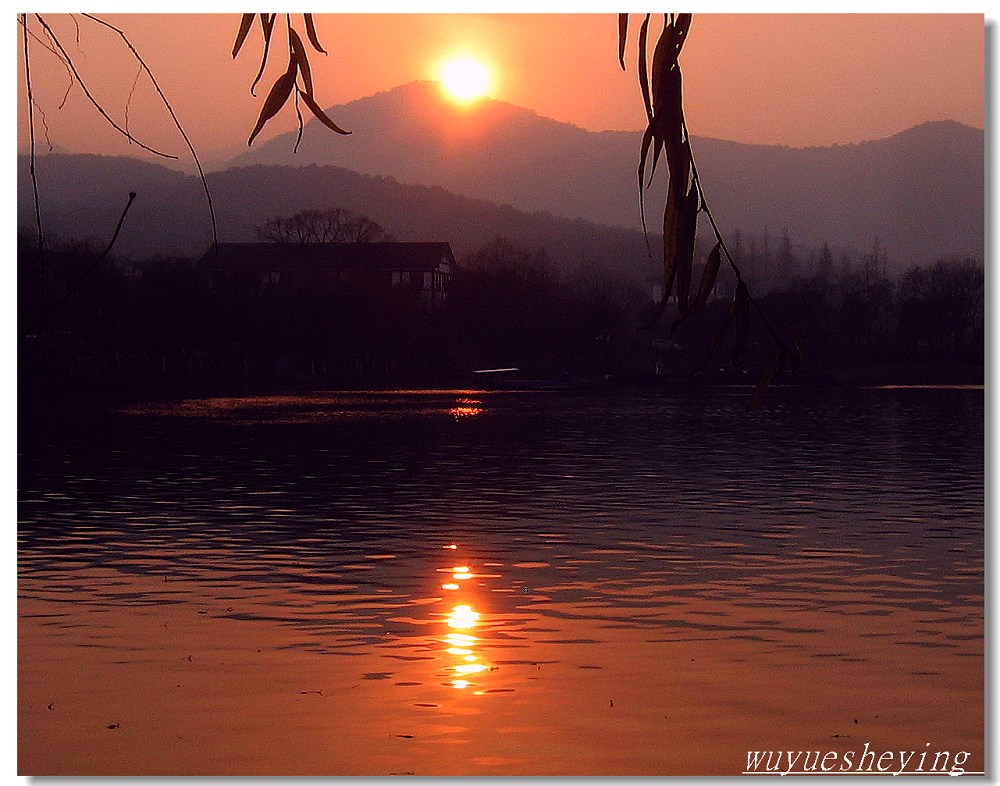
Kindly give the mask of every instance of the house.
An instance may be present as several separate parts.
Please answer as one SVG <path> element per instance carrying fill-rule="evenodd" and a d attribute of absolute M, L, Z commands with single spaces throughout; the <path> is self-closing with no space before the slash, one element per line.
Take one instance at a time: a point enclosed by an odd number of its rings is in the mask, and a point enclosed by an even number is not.
<path fill-rule="evenodd" d="M 449 242 L 385 242 L 306 244 L 258 243 L 221 243 L 207 251 L 197 265 L 208 274 L 213 289 L 236 286 L 249 293 L 306 288 L 323 290 L 347 283 L 362 283 L 389 291 L 411 292 L 431 310 L 446 306 L 448 289 L 456 264 Z"/>

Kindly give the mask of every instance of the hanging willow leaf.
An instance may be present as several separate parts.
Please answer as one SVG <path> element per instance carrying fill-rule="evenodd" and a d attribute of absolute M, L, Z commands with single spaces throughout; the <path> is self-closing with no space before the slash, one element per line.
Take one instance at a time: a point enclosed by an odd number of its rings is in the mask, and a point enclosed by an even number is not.
<path fill-rule="evenodd" d="M 661 152 L 666 149 L 668 161 L 668 169 L 670 173 L 670 188 L 675 189 L 675 182 L 677 191 L 682 194 L 690 177 L 679 174 L 675 177 L 674 172 L 680 172 L 683 167 L 683 158 L 678 156 L 678 138 L 680 134 L 679 128 L 675 126 L 672 120 L 665 119 L 665 115 L 656 115 L 654 110 L 654 119 L 651 126 L 653 137 L 653 152 L 648 180 L 646 186 L 650 186 L 655 175 Z"/>
<path fill-rule="evenodd" d="M 750 303 L 749 293 L 746 285 L 742 279 L 738 283 L 734 300 L 736 328 L 736 336 L 732 359 L 732 364 L 737 367 L 747 343 L 749 331 Z"/>
<path fill-rule="evenodd" d="M 719 344 L 729 331 L 734 323 L 736 314 L 735 303 L 730 303 L 726 318 L 720 329 L 716 334 L 710 344 L 705 356 L 700 364 L 692 373 L 690 377 L 692 379 L 700 375 L 711 361 L 716 351 Z"/>
<path fill-rule="evenodd" d="M 765 391 L 772 383 L 783 367 L 785 362 L 785 353 L 783 349 L 779 347 L 773 352 L 755 389 L 751 399 L 748 405 L 748 409 L 753 409 L 758 406 L 763 397 Z"/>
<path fill-rule="evenodd" d="M 641 329 L 647 330 L 655 326 L 659 321 L 666 309 L 669 299 L 669 293 L 665 293 L 661 298 L 651 319 L 643 325 Z"/>
<path fill-rule="evenodd" d="M 683 117 L 680 118 L 681 128 L 671 129 L 671 136 L 664 141 L 668 168 L 670 175 L 670 188 L 683 194 L 687 192 L 692 179 L 692 163 L 693 159 L 688 141 L 683 138 Z"/>
<path fill-rule="evenodd" d="M 312 14 L 304 14 L 305 23 L 307 35 L 311 43 L 316 50 L 324 54 L 328 54 L 326 52 L 320 44 L 316 32 Z"/>
<path fill-rule="evenodd" d="M 618 20 L 619 42 L 619 60 L 622 71 L 626 70 L 625 61 L 624 59 L 629 18 L 627 13 L 618 13 Z"/>
<path fill-rule="evenodd" d="M 687 313 L 678 318 L 671 326 L 671 333 L 675 332 L 684 321 L 698 312 L 704 307 L 714 288 L 721 265 L 721 242 L 718 242 L 709 255 L 703 268 L 698 291 Z"/>
<path fill-rule="evenodd" d="M 695 192 L 678 197 L 670 190 L 664 214 L 663 237 L 663 271 L 664 291 L 666 298 L 670 295 L 676 279 L 678 286 L 678 301 L 684 300 L 683 308 L 686 314 L 688 291 L 694 247 L 698 201 Z M 685 286 L 685 291 L 681 292 L 681 286 Z M 686 276 L 687 282 L 682 281 Z"/>
<path fill-rule="evenodd" d="M 684 136 L 684 121 L 682 109 L 681 76 L 679 67 L 659 75 L 659 80 L 655 79 L 652 86 L 653 90 L 654 135 L 656 140 L 665 147 L 671 181 L 670 188 L 681 194 L 686 192 L 690 175 L 691 157 L 690 148 Z M 655 172 L 658 155 L 654 155 L 652 167 Z"/>
<path fill-rule="evenodd" d="M 652 102 L 654 138 L 666 148 L 671 181 L 670 186 L 679 196 L 687 192 L 689 182 L 692 159 L 684 125 L 681 71 L 676 59 L 677 51 L 674 42 L 673 24 L 667 21 L 654 50 L 652 69 Z M 658 157 L 654 155 L 652 168 L 654 172 Z"/>
<path fill-rule="evenodd" d="M 294 104 L 295 111 L 297 119 L 297 133 L 295 142 L 293 146 L 293 154 L 296 153 L 301 142 L 304 128 L 304 123 L 298 100 L 300 95 L 305 95 L 300 91 L 296 90 L 296 98 Z"/>
<path fill-rule="evenodd" d="M 255 96 L 255 89 L 263 75 L 268 58 L 271 36 L 273 30 L 276 14 L 270 14 L 261 13 L 260 18 L 263 40 L 263 51 L 260 65 L 257 73 L 251 85 L 250 90 L 251 94 Z"/>
<path fill-rule="evenodd" d="M 698 311 L 706 304 L 711 293 L 715 286 L 721 263 L 721 242 L 717 242 L 707 259 L 703 270 L 698 293 L 691 308 L 691 313 Z"/>
<path fill-rule="evenodd" d="M 264 126 L 281 108 L 286 102 L 290 96 L 297 75 L 294 60 L 289 69 L 277 79 L 266 98 L 255 126 L 248 139 L 248 146 L 252 145 L 253 140 Z"/>
<path fill-rule="evenodd" d="M 672 36 L 671 42 L 674 52 L 673 57 L 676 62 L 687 36 L 693 17 L 692 13 L 676 14 L 671 31 Z"/>
<path fill-rule="evenodd" d="M 682 207 L 672 191 L 669 191 L 664 213 L 662 243 L 663 247 L 662 265 L 663 269 L 664 297 L 670 297 L 676 272 L 676 262 L 678 254 L 679 240 L 679 231 Z"/>
<path fill-rule="evenodd" d="M 796 325 L 790 324 L 789 326 L 791 330 L 793 338 L 793 343 L 795 350 L 791 357 L 792 369 L 793 375 L 796 375 L 802 363 L 805 359 L 805 351 L 803 338 L 801 333 Z"/>
<path fill-rule="evenodd" d="M 654 87 L 659 84 L 664 74 L 669 71 L 672 64 L 669 54 L 670 42 L 670 35 L 669 33 L 670 25 L 669 21 L 665 21 L 664 27 L 660 34 L 654 49 L 651 72 L 651 76 Z"/>
<path fill-rule="evenodd" d="M 653 177 L 655 176 L 656 168 L 660 154 L 664 147 L 663 139 L 657 136 L 654 128 L 653 137 L 653 154 L 652 163 L 649 176 L 646 185 L 648 188 L 652 183 Z"/>
<path fill-rule="evenodd" d="M 700 200 L 697 189 L 693 189 L 685 195 L 681 206 L 675 264 L 677 288 L 678 311 L 682 318 L 688 314 L 696 232 Z"/>
<path fill-rule="evenodd" d="M 647 51 L 648 29 L 651 14 L 646 14 L 643 22 L 640 28 L 638 44 L 638 74 L 640 87 L 648 122 L 652 124 L 653 116 L 649 82 L 649 78 L 647 62 Z"/>
<path fill-rule="evenodd" d="M 703 308 L 715 285 L 721 262 L 720 250 L 721 242 L 716 244 L 706 261 L 703 267 L 698 291 L 686 314 L 682 314 L 671 325 L 670 332 L 674 333 L 685 321 Z"/>
<path fill-rule="evenodd" d="M 805 357 L 804 340 L 799 327 L 795 324 L 779 318 L 775 318 L 775 322 L 792 338 L 792 348 L 790 351 L 786 349 L 790 360 L 793 375 L 797 374 L 799 368 Z"/>
<path fill-rule="evenodd" d="M 248 34 L 256 14 L 251 13 L 247 14 L 242 14 L 239 30 L 232 51 L 232 56 L 235 60 Z"/>
<path fill-rule="evenodd" d="M 681 85 L 680 71 L 670 52 L 669 34 L 666 28 L 661 34 L 654 49 L 651 71 L 651 88 L 652 110 L 658 126 L 664 129 L 679 127 L 682 116 Z M 667 134 L 660 134 L 665 141 Z"/>
<path fill-rule="evenodd" d="M 313 84 L 311 74 L 311 70 L 305 50 L 304 46 L 299 36 L 294 29 L 289 28 L 289 37 L 291 56 L 295 61 L 303 80 L 304 92 L 309 95 L 313 95 Z"/>
<path fill-rule="evenodd" d="M 323 111 L 315 101 L 310 94 L 302 93 L 301 96 L 307 106 L 322 123 L 332 130 L 343 135 L 349 135 L 351 132 L 341 128 L 332 121 Z"/>
<path fill-rule="evenodd" d="M 641 145 L 640 160 L 637 173 L 638 175 L 638 188 L 641 224 L 648 251 L 651 257 L 651 253 L 644 209 L 644 173 L 646 161 L 650 145 L 653 139 L 653 130 L 651 126 L 644 131 Z"/>

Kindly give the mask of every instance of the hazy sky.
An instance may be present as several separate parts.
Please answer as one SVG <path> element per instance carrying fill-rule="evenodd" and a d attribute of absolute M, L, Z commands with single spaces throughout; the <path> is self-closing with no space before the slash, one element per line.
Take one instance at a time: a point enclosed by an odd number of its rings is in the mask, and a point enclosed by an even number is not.
<path fill-rule="evenodd" d="M 950 119 L 983 127 L 984 59 L 984 16 L 975 14 L 780 15 L 697 14 L 682 56 L 687 120 L 693 134 L 748 142 L 800 146 L 856 142 L 884 137 L 928 120 Z M 312 54 L 318 102 L 326 108 L 415 80 L 434 78 L 437 65 L 451 53 L 472 54 L 486 62 L 495 76 L 492 96 L 591 130 L 635 130 L 645 126 L 635 69 L 636 35 L 641 17 L 633 14 L 625 74 L 617 64 L 617 28 L 614 14 L 560 14 L 541 15 L 375 14 L 318 14 L 318 35 L 329 55 Z M 247 91 L 259 64 L 261 35 L 255 28 L 236 62 L 230 54 L 239 21 L 239 14 L 157 15 L 108 14 L 102 17 L 124 30 L 148 64 L 199 152 L 244 147 L 267 89 L 284 67 L 285 54 L 278 50 L 255 98 Z M 120 38 L 82 17 L 43 13 L 93 93 L 120 124 L 128 126 L 141 141 L 184 155 L 185 146 Z M 76 152 L 136 153 L 106 125 L 77 87 L 71 88 L 68 70 L 36 40 L 30 40 L 30 69 L 36 106 L 36 130 L 41 150 L 50 144 Z M 18 145 L 27 141 L 20 28 L 18 32 Z M 260 140 L 295 128 L 294 112 L 288 107 L 265 128 Z M 32 16 L 29 30 L 40 36 L 42 28 Z M 302 30 L 301 16 L 293 15 L 293 23 Z"/>

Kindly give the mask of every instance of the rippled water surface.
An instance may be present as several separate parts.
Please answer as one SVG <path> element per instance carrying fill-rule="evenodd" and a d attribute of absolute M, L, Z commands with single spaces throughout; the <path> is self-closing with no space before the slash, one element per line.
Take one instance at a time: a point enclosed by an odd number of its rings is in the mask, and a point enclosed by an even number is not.
<path fill-rule="evenodd" d="M 718 392 L 602 395 L 405 391 L 189 401 L 120 411 L 95 433 L 23 454 L 19 465 L 19 769 L 22 774 L 738 774 L 754 749 L 968 751 L 967 770 L 983 769 L 983 390 L 878 390 L 799 393 L 747 415 L 745 392 Z"/>

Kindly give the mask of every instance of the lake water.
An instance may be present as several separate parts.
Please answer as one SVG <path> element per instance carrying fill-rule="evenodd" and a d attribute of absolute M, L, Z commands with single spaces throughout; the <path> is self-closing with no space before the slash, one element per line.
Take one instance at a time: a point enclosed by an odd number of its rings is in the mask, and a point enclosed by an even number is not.
<path fill-rule="evenodd" d="M 122 410 L 95 431 L 22 454 L 19 469 L 18 592 L 18 741 L 20 774 L 450 775 L 734 775 L 748 769 L 748 750 L 835 752 L 837 767 L 884 765 L 895 770 L 909 752 L 942 769 L 983 770 L 984 391 L 909 389 L 772 392 L 763 408 L 747 414 L 744 390 L 693 390 L 683 393 L 560 394 L 416 391 L 196 400 Z"/>

